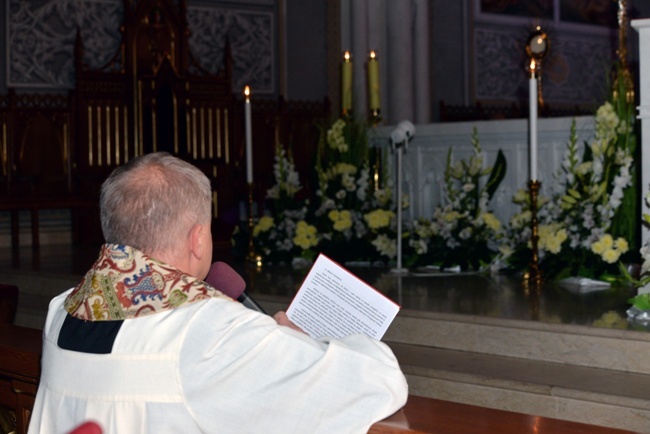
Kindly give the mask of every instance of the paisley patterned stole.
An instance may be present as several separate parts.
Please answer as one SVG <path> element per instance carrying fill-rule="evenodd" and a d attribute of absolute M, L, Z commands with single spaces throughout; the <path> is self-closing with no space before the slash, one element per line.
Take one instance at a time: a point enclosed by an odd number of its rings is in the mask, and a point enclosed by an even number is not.
<path fill-rule="evenodd" d="M 142 252 L 130 246 L 111 244 L 104 244 L 101 249 L 100 256 L 81 281 L 66 298 L 64 306 L 67 312 L 75 318 L 90 321 L 106 321 L 128 319 L 173 309 L 183 305 L 215 297 L 229 298 L 203 281 L 186 274 L 171 266 L 148 256 Z"/>

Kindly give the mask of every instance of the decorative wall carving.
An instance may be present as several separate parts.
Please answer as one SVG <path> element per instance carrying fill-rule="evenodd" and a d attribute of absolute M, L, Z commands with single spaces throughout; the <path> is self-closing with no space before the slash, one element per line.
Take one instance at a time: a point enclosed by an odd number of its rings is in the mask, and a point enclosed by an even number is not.
<path fill-rule="evenodd" d="M 81 36 L 84 47 L 84 63 L 96 70 L 106 64 L 117 52 L 121 39 L 119 28 L 124 16 L 122 0 L 61 0 L 55 1 L 39 0 L 33 1 L 7 0 L 8 37 L 7 41 L 8 67 L 7 86 L 17 88 L 73 88 L 75 77 L 73 51 L 77 28 L 81 29 Z M 217 73 L 223 66 L 224 50 L 227 37 L 231 46 L 233 57 L 233 91 L 238 92 L 248 83 L 255 92 L 272 93 L 276 91 L 275 75 L 274 32 L 275 14 L 266 7 L 262 10 L 222 8 L 216 6 L 189 6 L 187 11 L 188 23 L 191 33 L 189 40 L 190 49 L 202 67 L 211 73 Z"/>
<path fill-rule="evenodd" d="M 543 65 L 542 80 L 544 100 L 550 104 L 590 105 L 602 102 L 606 98 L 607 73 L 613 57 L 612 42 L 608 34 L 591 35 L 563 33 L 561 37 L 557 36 L 552 42 L 552 50 Z M 477 25 L 474 33 L 475 55 L 475 94 L 477 100 L 500 101 L 518 101 L 527 100 L 527 85 L 526 60 L 524 46 L 527 34 L 522 32 L 520 28 L 502 26 L 498 28 Z"/>
<path fill-rule="evenodd" d="M 188 7 L 188 24 L 191 31 L 189 42 L 191 51 L 202 67 L 214 74 L 218 72 L 221 67 L 226 39 L 230 42 L 233 61 L 233 90 L 238 92 L 242 91 L 245 85 L 249 85 L 254 92 L 273 93 L 275 89 L 274 50 L 274 21 L 272 13 L 220 9 L 212 7 Z"/>
<path fill-rule="evenodd" d="M 85 49 L 84 62 L 95 68 L 102 66 L 113 56 L 120 42 L 119 26 L 122 21 L 123 11 L 121 0 L 62 0 L 54 2 L 45 0 L 32 1 L 8 0 L 7 4 L 8 34 L 7 42 L 8 64 L 8 87 L 74 88 L 74 60 L 73 51 L 77 28 L 81 29 L 81 34 Z"/>

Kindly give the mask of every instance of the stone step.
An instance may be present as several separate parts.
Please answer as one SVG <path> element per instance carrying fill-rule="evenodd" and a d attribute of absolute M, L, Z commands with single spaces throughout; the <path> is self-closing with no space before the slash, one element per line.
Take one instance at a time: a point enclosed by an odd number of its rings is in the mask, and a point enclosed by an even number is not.
<path fill-rule="evenodd" d="M 592 327 L 569 324 L 540 322 L 433 312 L 403 310 L 398 315 L 384 337 L 386 341 L 489 355 L 502 356 L 530 360 L 645 374 L 650 374 L 650 365 L 646 356 L 650 353 L 650 333 L 643 331 L 626 330 L 611 328 Z"/>
<path fill-rule="evenodd" d="M 650 333 L 636 331 L 442 313 L 402 310 L 391 325 L 384 338 L 396 354 L 407 377 L 411 394 L 511 411 L 585 423 L 643 433 L 650 433 L 650 364 L 646 363 L 650 350 Z M 280 297 L 259 295 L 255 297 L 269 313 L 286 308 L 286 301 Z"/>
<path fill-rule="evenodd" d="M 395 353 L 407 377 L 411 394 L 445 400 L 511 411 L 628 430 L 643 433 L 650 433 L 650 375 L 492 355 L 398 343 L 387 342 Z"/>

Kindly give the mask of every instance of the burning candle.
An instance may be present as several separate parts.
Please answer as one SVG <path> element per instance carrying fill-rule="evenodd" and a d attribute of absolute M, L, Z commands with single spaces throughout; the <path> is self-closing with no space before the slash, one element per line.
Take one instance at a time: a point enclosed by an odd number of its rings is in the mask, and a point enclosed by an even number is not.
<path fill-rule="evenodd" d="M 537 117 L 538 95 L 538 91 L 536 75 L 536 67 L 535 60 L 531 60 L 530 66 L 531 76 L 529 80 L 529 137 L 530 147 L 529 151 L 530 179 L 536 182 L 537 178 Z"/>
<path fill-rule="evenodd" d="M 380 96 L 379 73 L 379 67 L 375 50 L 370 51 L 367 67 L 368 80 L 369 102 L 369 109 L 373 112 L 378 112 L 380 109 Z"/>
<path fill-rule="evenodd" d="M 245 124 L 246 154 L 246 166 L 247 182 L 252 185 L 253 179 L 253 171 L 252 148 L 252 137 L 251 112 L 250 93 L 251 95 L 250 87 L 247 85 L 244 90 L 245 100 Z"/>
<path fill-rule="evenodd" d="M 341 109 L 344 114 L 350 114 L 352 110 L 352 88 L 353 66 L 350 51 L 345 51 L 341 68 Z"/>

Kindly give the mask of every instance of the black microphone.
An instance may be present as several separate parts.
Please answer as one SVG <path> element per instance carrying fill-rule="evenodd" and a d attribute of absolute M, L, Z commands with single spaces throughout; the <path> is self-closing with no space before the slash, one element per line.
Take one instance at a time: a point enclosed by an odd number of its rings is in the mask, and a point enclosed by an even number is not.
<path fill-rule="evenodd" d="M 226 295 L 238 301 L 248 308 L 262 313 L 266 314 L 263 308 L 256 303 L 253 298 L 246 294 L 245 290 L 246 284 L 243 278 L 231 267 L 226 263 L 218 261 L 212 264 L 208 274 L 205 279 L 206 282 Z"/>

